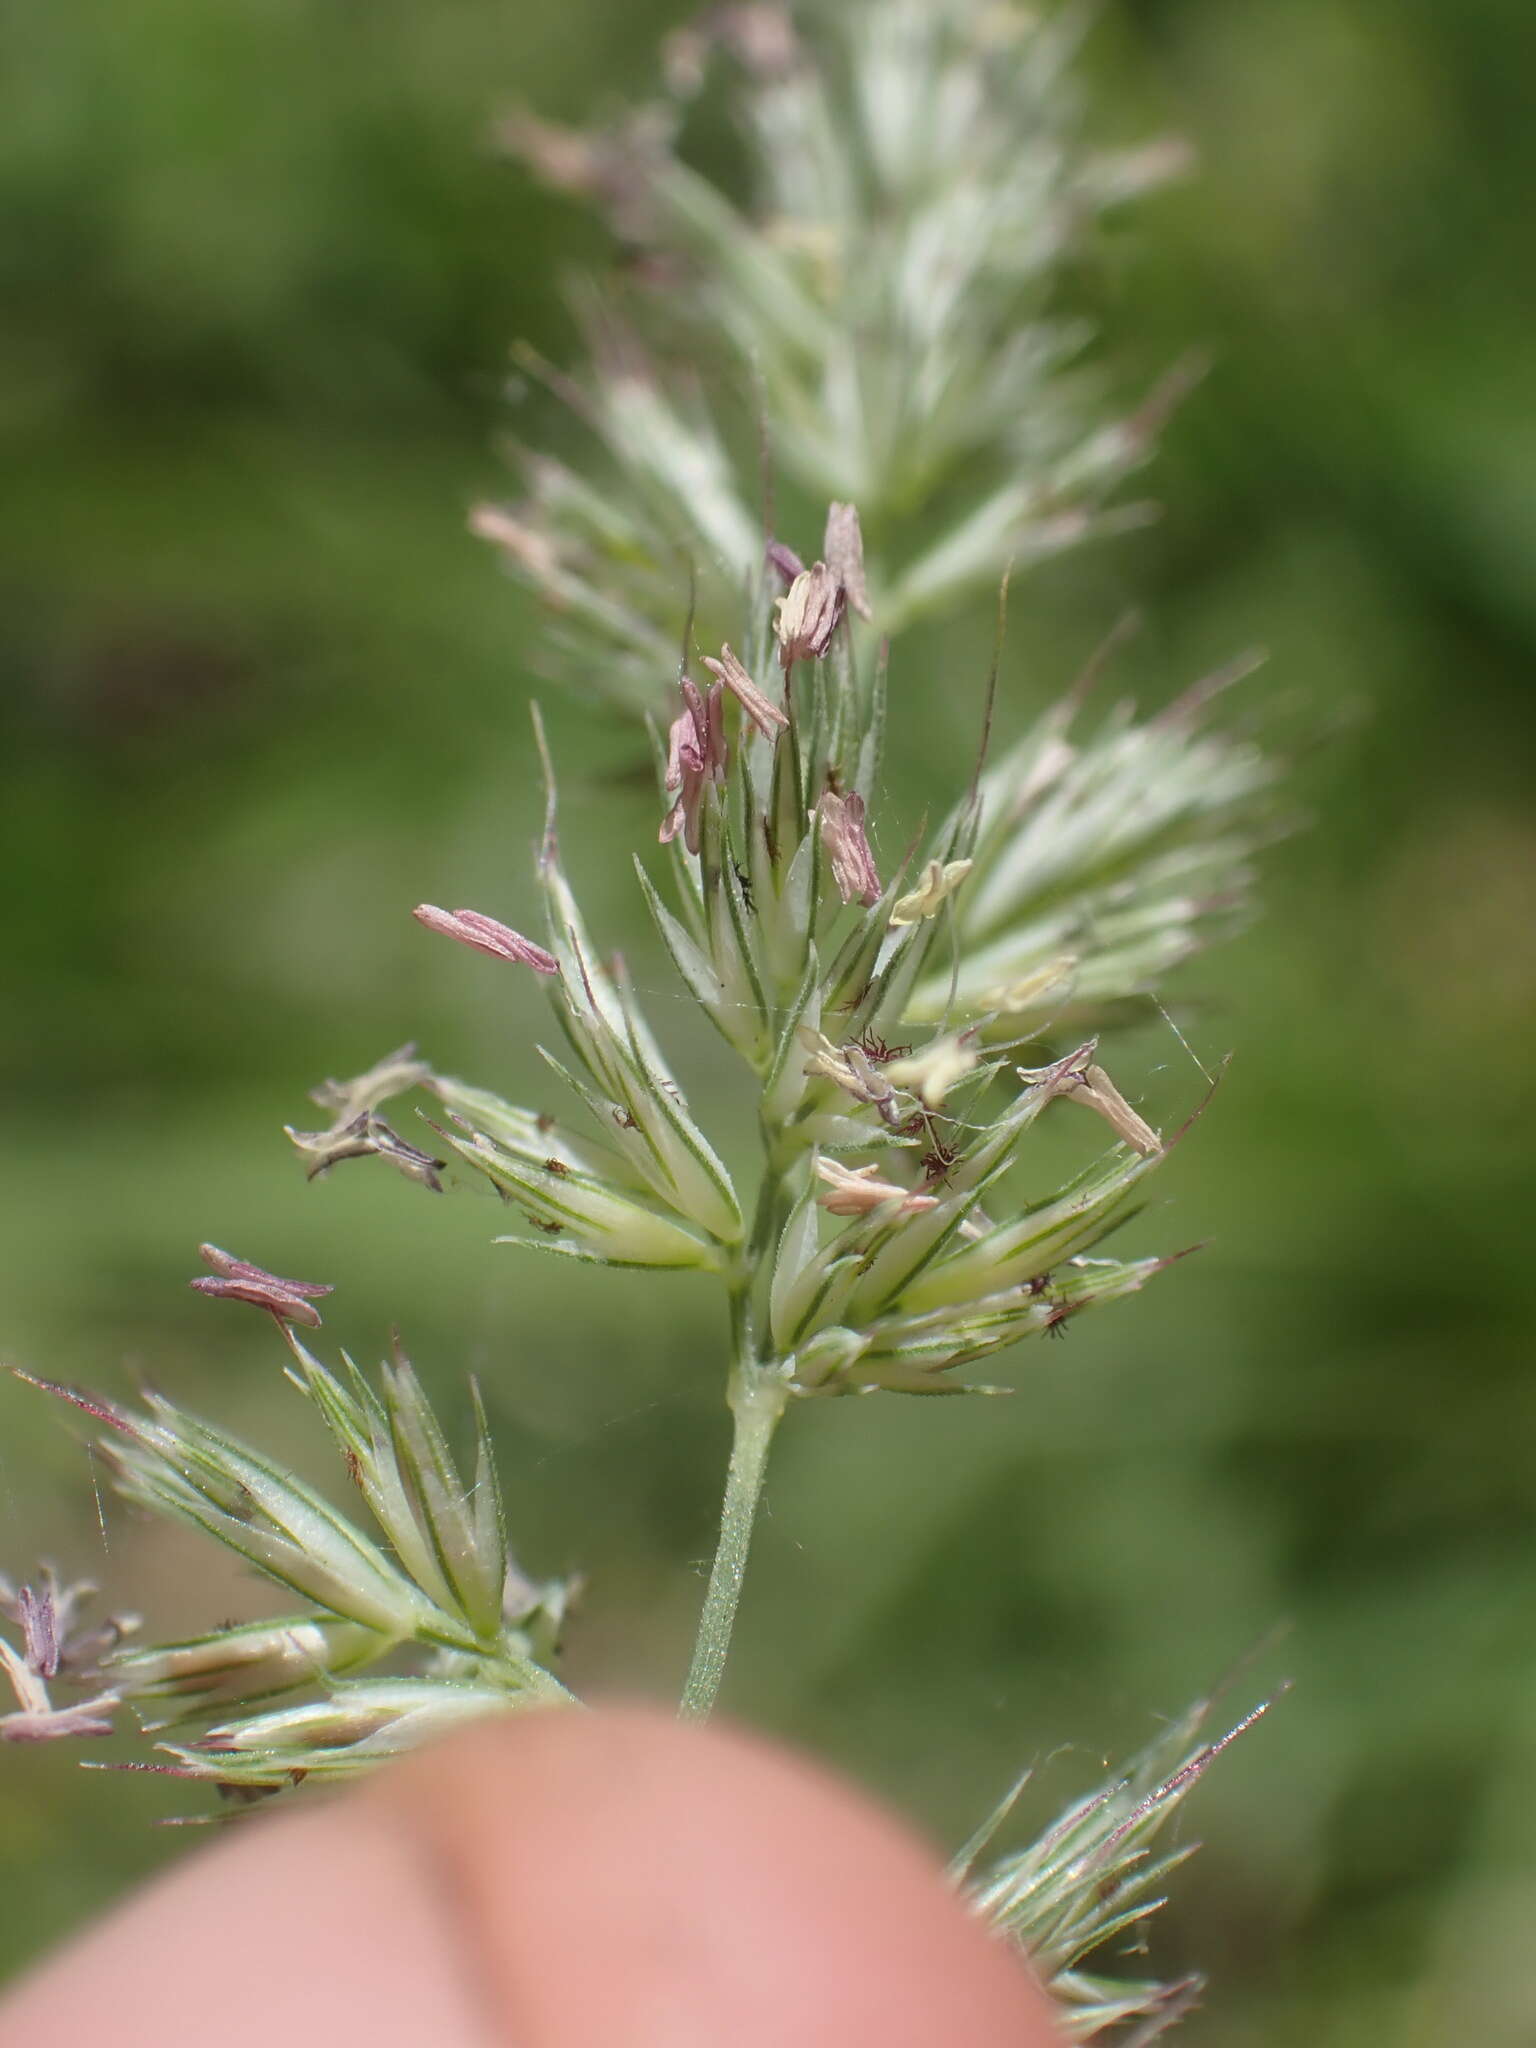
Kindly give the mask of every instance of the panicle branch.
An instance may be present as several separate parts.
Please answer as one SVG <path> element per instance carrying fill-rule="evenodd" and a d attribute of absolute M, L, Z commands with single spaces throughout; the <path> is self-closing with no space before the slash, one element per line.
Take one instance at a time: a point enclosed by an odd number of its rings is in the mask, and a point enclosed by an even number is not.
<path fill-rule="evenodd" d="M 1060 274 L 1103 215 L 1182 174 L 1188 153 L 1169 141 L 1108 153 L 1084 140 L 1070 15 L 974 0 L 824 0 L 822 5 L 713 8 L 671 40 L 652 100 L 604 131 L 575 132 L 517 113 L 502 124 L 502 144 L 549 184 L 598 208 L 629 257 L 624 278 L 578 300 L 592 366 L 574 379 L 528 364 L 576 407 L 601 449 L 597 474 L 583 477 L 538 452 L 524 455 L 522 501 L 478 508 L 472 524 L 549 607 L 551 651 L 569 673 L 626 703 L 655 708 L 672 636 L 679 560 L 696 565 L 706 642 L 729 632 L 741 590 L 762 581 L 765 554 L 745 450 L 765 435 L 775 473 L 803 501 L 833 500 L 819 557 L 809 565 L 779 543 L 768 551 L 775 571 L 789 571 L 777 632 L 787 662 L 820 654 L 844 606 L 893 633 L 988 589 L 1005 572 L 1142 521 L 1147 508 L 1115 503 L 1118 486 L 1150 457 L 1163 421 L 1192 378 L 1184 366 L 1106 427 L 1102 394 L 1081 364 L 1093 330 L 1058 304 Z M 691 110 L 723 102 L 733 116 L 747 201 L 739 204 L 689 162 Z"/>
<path fill-rule="evenodd" d="M 1167 1980 L 1101 1974 L 1117 1950 L 1144 1951 L 1146 1923 L 1165 1903 L 1167 1881 L 1198 1845 L 1190 1841 L 1163 1848 L 1158 1839 L 1180 1816 L 1181 1803 L 1220 1754 L 1253 1727 L 1271 1704 L 1266 1701 L 1217 1740 L 1200 1740 L 1214 1703 L 1198 1702 L 1130 1763 L 1068 1809 L 1029 1846 L 977 1867 L 1031 1780 L 1028 1771 L 960 1853 L 950 1871 L 974 1910 L 1000 1934 L 1018 1946 L 1055 2002 L 1068 2039 L 1080 2042 L 1149 2042 L 1166 2031 L 1199 2000 L 1204 1981 L 1196 1976 Z"/>
<path fill-rule="evenodd" d="M 112 1709 L 127 1705 L 148 1732 L 177 1728 L 283 1697 L 317 1692 L 321 1697 L 233 1719 L 167 1747 L 177 1775 L 204 1777 L 221 1786 L 275 1789 L 310 1774 L 343 1775 L 472 1713 L 571 1697 L 550 1670 L 572 1585 L 534 1585 L 512 1563 L 486 1416 L 475 1395 L 475 1455 L 467 1480 L 455 1461 L 414 1369 L 398 1347 L 374 1387 L 343 1352 L 340 1374 L 320 1364 L 294 1331 L 290 1295 L 267 1299 L 277 1282 L 249 1263 L 204 1247 L 248 1291 L 220 1296 L 248 1301 L 271 1315 L 288 1344 L 288 1378 L 319 1413 L 377 1533 L 371 1535 L 292 1473 L 158 1393 L 146 1393 L 134 1412 L 70 1388 L 32 1381 L 106 1427 L 97 1452 L 125 1500 L 210 1536 L 304 1604 L 283 1620 L 227 1624 L 197 1638 L 122 1648 L 131 1619 L 88 1633 L 74 1629 L 73 1613 L 93 1588 L 61 1589 L 45 1567 L 41 1593 L 0 1583 L 0 1609 L 21 1621 L 25 1645 L 20 1656 L 0 1637 L 0 1661 L 17 1694 L 19 1713 L 0 1719 L 0 1734 L 12 1740 L 110 1732 Z M 45 1684 L 60 1675 L 98 1690 L 83 1706 L 52 1707 Z M 355 1680 L 358 1669 L 403 1657 L 417 1668 L 381 1680 Z"/>

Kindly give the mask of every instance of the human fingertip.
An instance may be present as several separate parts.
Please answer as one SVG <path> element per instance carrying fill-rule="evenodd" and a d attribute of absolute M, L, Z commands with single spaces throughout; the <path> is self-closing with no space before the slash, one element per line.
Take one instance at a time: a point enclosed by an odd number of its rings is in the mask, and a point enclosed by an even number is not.
<path fill-rule="evenodd" d="M 416 1836 L 459 1900 L 465 1935 L 479 1957 L 487 1999 L 519 2048 L 706 2048 L 830 2047 L 877 2040 L 885 2048 L 1044 2048 L 1059 2041 L 1045 2000 L 1017 1957 L 962 1906 L 931 1853 L 899 1823 L 835 1778 L 773 1744 L 729 1726 L 687 1727 L 652 1709 L 623 1708 L 588 1714 L 555 1709 L 475 1728 L 373 1783 L 368 1796 Z"/>
<path fill-rule="evenodd" d="M 253 1814 L 235 1823 L 226 1839 L 189 1857 L 25 1977 L 0 2003 L 0 2048 L 265 2048 L 358 2043 L 383 2048 L 500 2048 L 505 2038 L 483 1995 L 452 1904 L 411 1838 L 372 1805 L 349 1795 L 304 1811 Z"/>
<path fill-rule="evenodd" d="M 310 1811 L 250 1817 L 216 1848 L 188 1860 L 37 1972 L 0 2007 L 0 2048 L 186 2048 L 359 2043 L 379 2048 L 682 2048 L 844 2048 L 867 2041 L 894 2048 L 1049 2048 L 1058 2040 L 1044 1999 L 1018 1960 L 963 1908 L 931 1854 L 896 1821 L 817 1767 L 737 1728 L 689 1728 L 650 1708 L 590 1713 L 552 1708 L 485 1722 Z"/>

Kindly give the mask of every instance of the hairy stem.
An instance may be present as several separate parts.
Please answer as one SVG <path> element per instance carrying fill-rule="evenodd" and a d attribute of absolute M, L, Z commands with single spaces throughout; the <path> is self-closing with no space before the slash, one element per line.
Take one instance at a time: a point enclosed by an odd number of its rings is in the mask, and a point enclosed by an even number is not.
<path fill-rule="evenodd" d="M 682 1715 L 691 1719 L 707 1719 L 720 1688 L 742 1590 L 753 1528 L 762 1493 L 772 1439 L 788 1399 L 788 1388 L 779 1374 L 749 1356 L 738 1361 L 733 1373 L 729 1401 L 735 1423 L 721 1516 L 720 1532 L 681 1706 Z"/>
<path fill-rule="evenodd" d="M 778 1156 L 783 1132 L 765 1113 L 759 1124 L 765 1167 L 749 1237 L 730 1286 L 732 1366 L 727 1399 L 733 1418 L 733 1435 L 717 1545 L 680 1711 L 686 1718 L 707 1719 L 720 1689 L 742 1591 L 747 1560 L 773 1437 L 789 1397 L 789 1388 L 779 1371 L 760 1358 L 753 1312 L 753 1286 L 783 1226 L 787 1194 Z"/>

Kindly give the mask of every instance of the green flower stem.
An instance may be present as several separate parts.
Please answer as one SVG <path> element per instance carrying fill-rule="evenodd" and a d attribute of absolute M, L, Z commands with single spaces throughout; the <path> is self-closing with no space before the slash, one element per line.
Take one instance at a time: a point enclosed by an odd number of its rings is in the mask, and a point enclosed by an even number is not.
<path fill-rule="evenodd" d="M 733 1363 L 727 1398 L 734 1426 L 717 1546 L 680 1710 L 685 1718 L 707 1719 L 719 1692 L 742 1591 L 754 1524 L 762 1493 L 771 1444 L 791 1391 L 779 1368 L 760 1358 L 753 1312 L 753 1287 L 783 1228 L 791 1197 L 782 1156 L 784 1133 L 777 1121 L 764 1114 L 759 1122 L 764 1168 L 751 1230 L 729 1284 Z"/>
<path fill-rule="evenodd" d="M 720 1688 L 742 1590 L 751 1539 L 773 1437 L 788 1400 L 790 1390 L 780 1375 L 751 1356 L 741 1359 L 733 1373 L 729 1401 L 734 1420 L 734 1433 L 723 1502 L 719 1537 L 681 1707 L 684 1718 L 707 1719 Z"/>

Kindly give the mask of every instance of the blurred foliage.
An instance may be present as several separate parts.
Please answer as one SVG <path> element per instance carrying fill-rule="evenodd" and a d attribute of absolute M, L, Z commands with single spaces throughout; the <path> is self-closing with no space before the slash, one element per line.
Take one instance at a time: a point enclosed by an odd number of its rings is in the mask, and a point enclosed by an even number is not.
<path fill-rule="evenodd" d="M 1181 984 L 1179 1022 L 1202 1059 L 1240 1055 L 1136 1244 L 1215 1243 L 1152 1294 L 1020 1359 L 1012 1404 L 835 1403 L 787 1429 L 730 1690 L 736 1709 L 835 1758 L 954 1843 L 1028 1757 L 1047 1757 L 1038 1822 L 1259 1645 L 1241 1688 L 1297 1688 L 1200 1786 L 1190 1821 L 1207 1843 L 1154 1936 L 1162 1969 L 1206 1968 L 1215 1985 L 1191 2044 L 1527 2043 L 1535 2036 L 1536 1380 L 1531 1376 L 1536 835 L 1531 810 L 1536 275 L 1529 262 L 1531 16 L 1526 0 L 1120 0 L 1088 52 L 1108 139 L 1173 125 L 1199 145 L 1201 178 L 1116 229 L 1076 287 L 1106 323 L 1105 373 L 1132 392 L 1195 341 L 1217 359 L 1152 475 L 1168 513 L 1158 529 L 1042 571 L 1015 589 L 1003 716 L 1020 724 L 1132 601 L 1147 619 L 1116 680 L 1152 702 L 1257 637 L 1274 655 L 1258 683 L 1336 734 L 1297 767 L 1310 830 L 1272 855 L 1266 922 Z M 184 1291 L 199 1238 L 338 1283 L 332 1330 L 366 1356 L 399 1319 L 437 1392 L 486 1374 L 516 1543 L 534 1569 L 592 1574 L 570 1661 L 578 1686 L 668 1689 L 681 1674 L 724 1450 L 719 1338 L 691 1284 L 537 1267 L 499 1247 L 494 1201 L 432 1200 L 370 1168 L 307 1189 L 278 1127 L 304 1117 L 304 1089 L 415 1034 L 440 1064 L 536 1091 L 537 994 L 423 937 L 405 913 L 423 896 L 518 917 L 538 803 L 526 735 L 537 623 L 461 526 L 508 421 L 567 436 L 539 396 L 506 392 L 506 343 L 569 346 L 559 278 L 599 246 L 590 226 L 492 156 L 486 137 L 512 97 L 573 119 L 633 84 L 676 6 L 571 0 L 554 15 L 485 1 L 86 0 L 11 14 L 0 136 L 0 418 L 5 432 L 0 813 L 5 868 L 3 1346 L 14 1361 L 121 1393 L 135 1369 L 309 1469 L 313 1452 L 267 1332 Z M 0 1391 L 0 1557 L 20 1570 L 41 1550 L 169 1624 L 203 1627 L 267 1601 L 191 1541 L 103 1507 L 67 1425 L 20 1385 Z M 150 1822 L 188 1809 L 184 1793 L 82 1774 L 72 1753 L 0 1758 L 0 1961 L 17 1966 L 177 1845 Z M 620 852 L 655 828 L 643 751 L 632 735 L 554 702 L 570 855 L 595 925 L 629 940 L 641 984 L 662 979 Z M 954 693 L 981 690 L 989 618 L 896 675 L 892 794 L 915 813 L 969 758 Z M 1158 1120 L 1200 1086 L 1180 1044 L 1158 1024 L 1119 1061 Z M 729 1113 L 727 1055 L 705 1039 L 685 1049 L 697 1106 Z"/>

